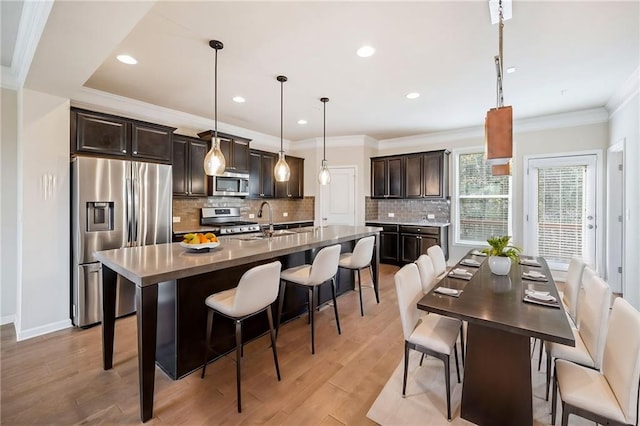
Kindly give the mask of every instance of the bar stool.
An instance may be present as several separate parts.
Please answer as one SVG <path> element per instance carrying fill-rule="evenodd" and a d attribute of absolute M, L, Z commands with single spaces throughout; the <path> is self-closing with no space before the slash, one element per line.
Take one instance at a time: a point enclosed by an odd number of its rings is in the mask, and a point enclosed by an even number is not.
<path fill-rule="evenodd" d="M 330 279 L 332 284 L 331 286 L 334 310 L 338 333 L 341 334 L 336 298 L 336 289 L 335 276 L 337 272 L 341 245 L 335 245 L 322 248 L 316 255 L 313 261 L 312 265 L 306 264 L 283 270 L 280 274 L 281 283 L 280 290 L 278 316 L 278 327 L 281 321 L 281 316 L 286 288 L 286 283 L 300 287 L 307 288 L 309 292 L 309 319 L 311 327 L 311 344 L 312 354 L 315 354 L 314 325 L 314 311 L 316 310 L 318 302 L 318 287 Z"/>
<path fill-rule="evenodd" d="M 241 413 L 241 376 L 242 322 L 246 319 L 266 310 L 269 326 L 272 350 L 278 381 L 281 381 L 277 355 L 271 305 L 277 299 L 279 276 L 282 262 L 276 261 L 271 263 L 257 266 L 245 272 L 242 276 L 237 287 L 210 295 L 205 301 L 208 308 L 207 333 L 204 364 L 200 378 L 204 378 L 208 358 L 211 346 L 214 312 L 235 321 L 237 387 L 237 411 Z"/>
<path fill-rule="evenodd" d="M 368 267 L 373 281 L 373 272 L 371 266 L 371 261 L 373 253 L 373 249 L 375 240 L 375 236 L 370 236 L 358 240 L 352 253 L 344 253 L 340 255 L 339 262 L 339 268 L 342 268 L 352 270 L 357 273 L 360 304 L 361 316 L 364 316 L 362 296 L 361 275 L 360 270 Z M 379 303 L 379 296 L 374 284 L 374 290 L 377 303 Z"/>

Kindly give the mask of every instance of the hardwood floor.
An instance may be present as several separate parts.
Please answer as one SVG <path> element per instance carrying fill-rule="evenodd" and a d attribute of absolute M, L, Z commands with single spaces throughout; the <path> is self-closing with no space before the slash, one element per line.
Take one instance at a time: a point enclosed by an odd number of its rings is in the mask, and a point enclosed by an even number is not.
<path fill-rule="evenodd" d="M 153 419 L 146 424 L 235 424 L 350 425 L 375 424 L 366 418 L 367 411 L 402 358 L 403 340 L 396 299 L 393 277 L 398 268 L 388 265 L 380 265 L 380 305 L 376 304 L 372 288 L 363 289 L 365 317 L 360 317 L 358 295 L 353 291 L 338 298 L 342 335 L 337 334 L 332 308 L 324 308 L 316 317 L 316 355 L 310 354 L 310 330 L 305 316 L 282 325 L 277 342 L 282 381 L 277 381 L 267 335 L 245 346 L 243 362 L 242 393 L 243 413 L 236 412 L 235 369 L 234 354 L 208 365 L 206 379 L 200 379 L 200 370 L 174 382 L 157 367 Z M 0 326 L 1 396 L 0 424 L 139 424 L 137 349 L 135 316 L 117 320 L 113 370 L 102 371 L 101 326 L 85 330 L 69 329 L 16 343 L 13 325 Z M 363 273 L 363 283 L 370 283 L 369 273 Z"/>

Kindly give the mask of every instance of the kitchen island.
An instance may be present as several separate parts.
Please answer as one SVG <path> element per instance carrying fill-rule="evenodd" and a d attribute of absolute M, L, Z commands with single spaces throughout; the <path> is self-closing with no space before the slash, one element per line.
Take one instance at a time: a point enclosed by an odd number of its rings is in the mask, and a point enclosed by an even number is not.
<path fill-rule="evenodd" d="M 136 286 L 136 309 L 138 332 L 138 347 L 140 414 L 142 422 L 148 420 L 153 416 L 153 398 L 156 360 L 164 371 L 170 372 L 174 368 L 172 376 L 176 378 L 192 370 L 193 358 L 180 367 L 182 354 L 193 352 L 196 357 L 204 355 L 205 311 L 204 300 L 209 294 L 235 286 L 243 272 L 259 264 L 279 259 L 283 264 L 283 269 L 311 261 L 315 251 L 323 247 L 336 244 L 343 245 L 343 251 L 349 251 L 358 239 L 371 235 L 377 236 L 372 262 L 374 290 L 378 296 L 379 228 L 359 226 L 330 226 L 317 228 L 300 228 L 298 232 L 269 238 L 248 239 L 239 237 L 220 238 L 221 245 L 207 253 L 193 253 L 176 243 L 108 250 L 96 253 L 96 257 L 103 265 L 104 282 L 103 297 L 103 369 L 112 369 L 113 357 L 116 293 L 115 280 L 109 279 L 114 274 L 118 274 Z M 288 316 L 293 317 L 300 314 L 296 299 L 289 302 Z M 260 324 L 255 324 L 253 334 L 260 335 Z M 224 351 L 224 342 L 220 342 Z"/>

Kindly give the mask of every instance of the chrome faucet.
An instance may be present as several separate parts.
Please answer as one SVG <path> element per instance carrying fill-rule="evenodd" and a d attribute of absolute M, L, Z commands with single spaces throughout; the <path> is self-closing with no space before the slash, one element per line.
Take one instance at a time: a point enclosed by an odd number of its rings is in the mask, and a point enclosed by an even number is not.
<path fill-rule="evenodd" d="M 272 216 L 272 209 L 270 205 L 267 201 L 263 201 L 260 206 L 258 213 L 258 218 L 262 218 L 263 208 L 265 205 L 269 207 L 269 236 L 272 235 L 274 230 Z"/>

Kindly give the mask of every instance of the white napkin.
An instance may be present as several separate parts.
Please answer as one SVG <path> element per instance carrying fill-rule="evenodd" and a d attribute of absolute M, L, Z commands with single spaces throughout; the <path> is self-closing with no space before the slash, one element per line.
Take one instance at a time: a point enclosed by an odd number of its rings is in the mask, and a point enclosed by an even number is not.
<path fill-rule="evenodd" d="M 457 296 L 463 291 L 461 290 L 443 287 L 438 287 L 433 291 L 442 294 L 453 296 Z"/>
<path fill-rule="evenodd" d="M 530 271 L 522 273 L 525 275 L 534 278 L 546 278 L 546 276 L 536 271 Z"/>
<path fill-rule="evenodd" d="M 531 291 L 527 291 L 526 293 L 529 298 L 541 301 L 548 302 L 555 302 L 556 300 L 557 299 L 546 292 Z"/>
<path fill-rule="evenodd" d="M 541 266 L 539 262 L 537 260 L 533 259 L 527 259 L 521 258 L 520 261 L 521 264 L 528 265 L 537 266 Z"/>
<path fill-rule="evenodd" d="M 479 256 L 486 256 L 486 254 L 485 253 L 480 251 L 476 249 L 472 251 L 471 254 Z"/>
<path fill-rule="evenodd" d="M 452 273 L 458 275 L 472 275 L 472 273 L 462 268 L 457 268 L 453 270 L 452 269 Z"/>
<path fill-rule="evenodd" d="M 472 266 L 480 266 L 478 265 L 482 264 L 474 259 L 469 258 L 465 258 L 459 263 Z"/>

